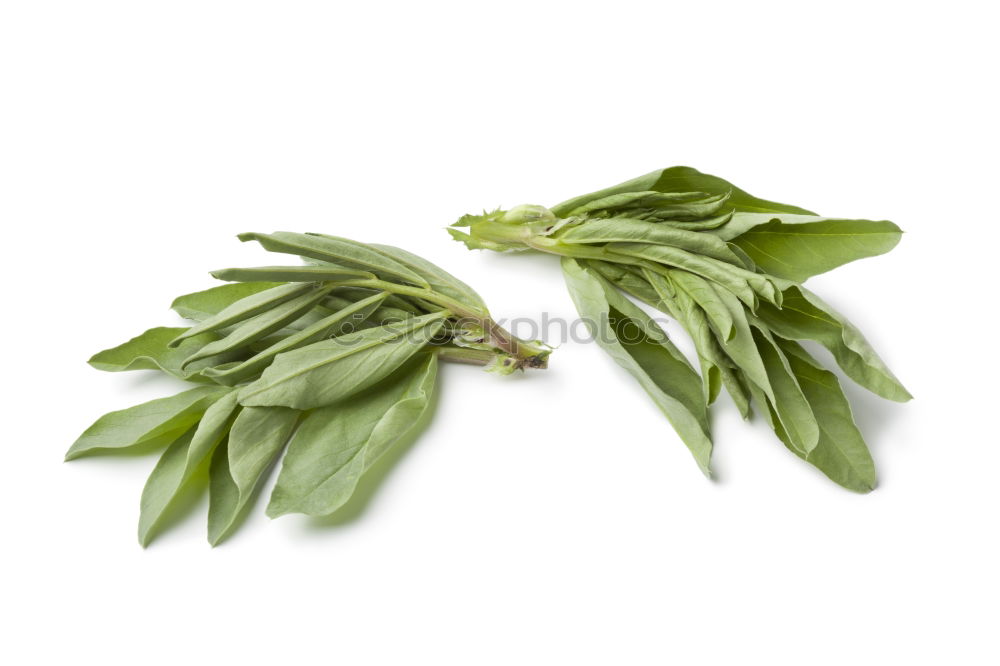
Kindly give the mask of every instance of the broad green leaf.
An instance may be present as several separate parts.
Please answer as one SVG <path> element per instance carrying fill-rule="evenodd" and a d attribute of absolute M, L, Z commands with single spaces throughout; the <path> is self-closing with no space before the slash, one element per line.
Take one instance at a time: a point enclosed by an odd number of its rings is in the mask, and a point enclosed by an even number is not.
<path fill-rule="evenodd" d="M 348 401 L 317 410 L 308 415 L 297 430 L 288 448 L 267 511 L 270 518 L 294 512 L 317 516 L 329 515 L 342 506 L 353 494 L 360 478 L 375 461 L 417 425 L 430 405 L 437 369 L 436 354 L 427 354 L 425 358 L 395 373 L 384 381 Z"/>
<path fill-rule="evenodd" d="M 385 378 L 428 343 L 441 328 L 447 313 L 443 312 L 416 317 L 403 322 L 359 331 L 278 355 L 257 381 L 244 387 L 240 393 L 240 402 L 246 406 L 284 406 L 304 410 L 328 405 L 366 388 Z"/>
<path fill-rule="evenodd" d="M 765 328 L 756 325 L 751 328 L 768 376 L 768 381 L 773 391 L 773 405 L 790 443 L 793 448 L 804 455 L 810 453 L 817 445 L 819 438 L 819 427 L 816 417 L 797 380 L 783 352 Z"/>
<path fill-rule="evenodd" d="M 612 285 L 571 259 L 565 257 L 562 261 L 564 275 L 572 297 L 580 314 L 598 343 L 621 366 L 634 376 L 668 419 L 694 456 L 699 466 L 706 475 L 710 475 L 711 444 L 707 416 L 707 407 L 703 398 L 701 381 L 697 374 L 661 331 L 655 339 L 648 334 L 659 328 L 645 314 L 617 292 Z M 628 324 L 645 333 L 630 341 L 621 339 Z"/>
<path fill-rule="evenodd" d="M 71 460 L 93 451 L 122 450 L 143 445 L 150 447 L 164 445 L 175 440 L 200 419 L 211 404 L 227 391 L 223 387 L 203 386 L 188 390 L 173 396 L 154 400 L 122 410 L 111 412 L 101 417 L 82 434 L 70 448 L 66 455 L 66 460 Z"/>
<path fill-rule="evenodd" d="M 407 251 L 393 246 L 377 244 L 370 244 L 371 248 L 404 265 L 411 269 L 423 278 L 432 290 L 466 305 L 484 314 L 488 314 L 487 306 L 477 292 L 468 285 L 431 262 Z M 394 305 L 392 302 L 386 305 Z"/>
<path fill-rule="evenodd" d="M 759 297 L 780 307 L 781 301 L 780 288 L 786 285 L 770 277 L 673 247 L 638 243 L 611 243 L 605 246 L 610 258 L 616 255 L 621 255 L 639 258 L 664 266 L 680 268 L 715 282 L 726 288 L 737 296 L 753 310 L 757 307 Z"/>
<path fill-rule="evenodd" d="M 737 214 L 730 222 L 712 233 L 737 245 L 766 273 L 795 282 L 802 282 L 815 275 L 823 273 L 855 260 L 886 253 L 898 244 L 902 233 L 898 226 L 888 221 L 837 219 L 799 215 Z"/>
<path fill-rule="evenodd" d="M 573 244 L 579 243 L 637 242 L 671 246 L 738 266 L 743 267 L 743 261 L 733 252 L 725 241 L 713 235 L 679 229 L 658 223 L 632 219 L 614 218 L 591 220 L 569 227 L 555 236 L 561 243 Z"/>
<path fill-rule="evenodd" d="M 179 315 L 187 319 L 201 321 L 217 314 L 237 301 L 247 297 L 280 285 L 280 283 L 265 283 L 240 283 L 220 285 L 209 289 L 180 296 L 175 299 L 171 306 Z"/>
<path fill-rule="evenodd" d="M 817 296 L 803 287 L 792 287 L 784 291 L 783 306 L 781 310 L 768 306 L 758 309 L 758 317 L 776 334 L 786 339 L 797 340 L 809 339 L 820 343 L 830 351 L 838 364 L 851 379 L 881 397 L 900 402 L 909 401 L 912 397 L 872 348 L 858 329 Z"/>
<path fill-rule="evenodd" d="M 862 436 L 854 421 L 850 406 L 835 375 L 821 367 L 796 342 L 777 340 L 803 392 L 810 404 L 819 426 L 820 435 L 816 447 L 805 456 L 793 446 L 788 447 L 795 453 L 817 467 L 832 480 L 844 487 L 862 493 L 870 492 L 876 485 L 875 465 Z"/>
<path fill-rule="evenodd" d="M 239 323 L 316 289 L 315 285 L 308 283 L 293 283 L 280 285 L 245 297 L 224 308 L 216 314 L 206 318 L 173 340 L 170 346 L 177 346 L 183 340 L 202 333 L 219 330 Z"/>
<path fill-rule="evenodd" d="M 297 349 L 329 337 L 335 337 L 358 330 L 385 299 L 387 294 L 382 292 L 355 303 L 347 302 L 344 307 L 296 333 L 277 341 L 273 344 L 244 362 L 223 369 L 217 368 L 209 368 L 204 371 L 204 375 L 222 384 L 232 386 L 261 372 L 278 354 Z"/>
<path fill-rule="evenodd" d="M 245 268 L 229 268 L 212 271 L 211 275 L 217 279 L 232 282 L 305 282 L 328 281 L 351 279 L 375 279 L 375 275 L 370 272 L 329 265 L 286 266 L 272 266 Z"/>
<path fill-rule="evenodd" d="M 279 455 L 294 430 L 300 412 L 282 407 L 247 407 L 241 411 L 233 423 L 227 441 L 217 447 L 211 463 L 209 492 L 208 537 L 210 544 L 216 545 L 231 532 L 260 482 L 266 470 Z"/>
<path fill-rule="evenodd" d="M 245 503 L 241 503 L 240 491 L 231 476 L 228 458 L 228 437 L 216 447 L 212 455 L 209 470 L 209 502 L 207 535 L 210 545 L 215 546 L 231 532 L 241 516 Z M 270 408 L 245 408 L 266 410 Z"/>
<path fill-rule="evenodd" d="M 316 234 L 305 234 L 289 232 L 276 232 L 271 234 L 245 233 L 238 236 L 241 241 L 257 241 L 268 251 L 293 254 L 330 263 L 372 272 L 381 277 L 389 279 L 398 279 L 423 287 L 429 286 L 423 278 L 405 265 L 373 249 L 366 244 L 343 238 Z"/>
<path fill-rule="evenodd" d="M 570 211 L 590 202 L 613 194 L 648 191 L 685 193 L 694 192 L 702 192 L 712 194 L 729 194 L 728 203 L 740 211 L 761 212 L 783 212 L 799 214 L 813 214 L 809 211 L 801 208 L 760 199 L 751 195 L 720 178 L 702 173 L 693 168 L 680 166 L 661 169 L 609 188 L 570 199 L 551 208 L 552 212 L 561 217 L 568 215 Z"/>
<path fill-rule="evenodd" d="M 206 461 L 214 448 L 225 436 L 232 422 L 233 414 L 239 409 L 235 391 L 230 391 L 210 406 L 201 419 L 197 427 L 192 430 L 190 437 L 186 436 L 176 441 L 166 450 L 147 481 L 141 497 L 138 535 L 141 545 L 146 546 L 154 535 L 156 527 L 164 513 L 185 483 L 193 476 L 201 464 Z"/>
<path fill-rule="evenodd" d="M 93 367 L 100 370 L 112 372 L 139 370 L 159 370 L 179 378 L 194 381 L 206 381 L 195 374 L 206 365 L 230 359 L 208 359 L 186 371 L 181 368 L 183 361 L 189 356 L 211 342 L 218 340 L 219 336 L 213 332 L 207 333 L 185 340 L 179 347 L 171 348 L 168 343 L 188 329 L 181 327 L 157 327 L 146 331 L 138 336 L 120 345 L 98 352 L 87 362 Z"/>
<path fill-rule="evenodd" d="M 306 293 L 277 305 L 239 324 L 225 337 L 206 345 L 186 359 L 182 367 L 203 359 L 244 349 L 252 343 L 280 330 L 306 313 L 328 294 L 330 288 L 312 289 Z"/>

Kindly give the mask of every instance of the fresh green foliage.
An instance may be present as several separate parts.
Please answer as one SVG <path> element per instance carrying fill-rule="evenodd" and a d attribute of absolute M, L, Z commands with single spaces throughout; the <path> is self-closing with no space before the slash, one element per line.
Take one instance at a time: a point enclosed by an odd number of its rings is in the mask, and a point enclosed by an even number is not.
<path fill-rule="evenodd" d="M 153 400 L 130 408 L 105 414 L 84 432 L 71 447 L 65 457 L 70 460 L 92 452 L 129 449 L 145 445 L 152 446 L 168 444 L 178 438 L 189 428 L 200 420 L 208 407 L 226 391 L 222 388 L 205 386 L 191 389 L 170 397 Z"/>
<path fill-rule="evenodd" d="M 888 252 L 899 242 L 901 231 L 893 222 L 825 218 L 803 215 L 783 215 L 779 218 L 764 214 L 740 214 L 734 216 L 731 222 L 710 232 L 725 240 L 729 240 L 744 251 L 760 270 L 768 274 L 796 282 L 802 282 L 815 275 L 826 272 L 851 261 Z"/>
<path fill-rule="evenodd" d="M 138 533 L 140 543 L 145 546 L 153 536 L 155 528 L 171 503 L 183 487 L 191 478 L 226 434 L 239 407 L 236 392 L 230 390 L 209 407 L 196 427 L 168 448 L 151 474 L 142 492 Z"/>
<path fill-rule="evenodd" d="M 138 336 L 118 346 L 95 354 L 88 362 L 97 369 L 112 372 L 147 369 L 160 370 L 181 379 L 189 379 L 193 381 L 208 381 L 196 374 L 201 370 L 218 363 L 219 359 L 206 358 L 200 363 L 192 363 L 189 358 L 207 345 L 218 340 L 220 336 L 211 332 L 198 335 L 187 339 L 175 347 L 170 347 L 169 343 L 188 329 L 177 327 L 157 327 L 146 331 Z"/>
<path fill-rule="evenodd" d="M 285 232 L 277 232 L 272 234 L 246 233 L 239 236 L 242 241 L 256 240 L 266 249 L 270 251 L 294 254 L 344 268 L 352 268 L 373 273 L 377 276 L 388 281 L 401 281 L 429 289 L 429 283 L 422 275 L 369 245 L 347 239 L 317 234 L 304 234 Z"/>
<path fill-rule="evenodd" d="M 386 299 L 387 295 L 384 291 L 355 302 L 346 301 L 334 311 L 302 329 L 281 338 L 246 361 L 225 368 L 211 367 L 204 370 L 205 377 L 230 386 L 256 375 L 270 364 L 278 354 L 307 346 L 327 338 L 334 338 L 350 332 L 367 321 L 372 314 L 378 311 L 379 305 Z M 400 321 L 406 321 L 409 313 L 404 313 Z"/>
<path fill-rule="evenodd" d="M 208 530 L 209 541 L 214 545 L 230 533 L 234 528 L 266 471 L 282 452 L 300 417 L 300 412 L 282 407 L 244 407 L 235 420 L 227 438 L 217 449 L 213 457 L 210 475 Z"/>
<path fill-rule="evenodd" d="M 858 259 L 884 254 L 897 244 L 902 232 L 891 222 L 820 217 L 807 209 L 757 198 L 721 179 L 684 166 L 656 171 L 618 185 L 578 197 L 549 208 L 530 204 L 463 217 L 448 230 L 471 249 L 506 251 L 534 250 L 562 256 L 563 271 L 572 297 L 600 346 L 639 381 L 677 430 L 703 470 L 708 473 L 711 448 L 706 410 L 724 386 L 744 418 L 749 418 L 755 403 L 786 447 L 841 485 L 863 493 L 875 488 L 874 465 L 836 377 L 815 361 L 797 341 L 812 340 L 826 347 L 847 376 L 878 395 L 899 402 L 911 397 L 855 327 L 802 285 L 806 279 Z M 646 314 L 621 295 L 619 290 L 675 318 L 692 337 L 698 358 L 701 377 L 682 359 L 662 333 L 650 334 Z M 626 320 L 648 332 L 639 342 L 623 340 L 621 327 Z"/>
<path fill-rule="evenodd" d="M 347 277 L 364 278 L 375 278 L 374 273 L 326 265 L 314 265 L 310 266 L 276 266 L 245 268 L 232 268 L 213 271 L 212 276 L 221 280 L 237 282 L 267 282 L 271 281 L 286 282 L 318 282 L 342 279 Z"/>
<path fill-rule="evenodd" d="M 257 381 L 240 390 L 240 402 L 247 406 L 283 406 L 304 410 L 327 406 L 352 395 L 382 380 L 428 344 L 444 325 L 445 313 L 433 313 L 395 324 L 388 324 L 355 332 L 278 355 Z"/>
<path fill-rule="evenodd" d="M 332 514 L 351 497 L 361 477 L 377 459 L 415 427 L 429 408 L 438 367 L 436 355 L 425 355 L 419 362 L 400 368 L 382 383 L 341 405 L 333 405 L 312 411 L 301 424 L 290 444 L 267 509 L 268 516 L 275 517 L 294 511 L 318 516 Z"/>
<path fill-rule="evenodd" d="M 212 274 L 233 283 L 178 297 L 173 310 L 197 323 L 190 327 L 157 327 L 91 358 L 94 368 L 111 371 L 153 369 L 199 385 L 183 392 L 103 416 L 82 434 L 66 455 L 68 460 L 95 452 L 164 450 L 145 486 L 140 504 L 139 541 L 145 546 L 163 526 L 179 498 L 199 489 L 198 481 L 207 470 L 209 497 L 208 538 L 213 545 L 230 535 L 239 524 L 268 470 L 289 446 L 267 513 L 273 516 L 294 512 L 325 516 L 349 500 L 365 471 L 393 445 L 417 431 L 429 413 L 439 360 L 477 364 L 502 375 L 523 368 L 545 368 L 550 349 L 540 342 L 516 339 L 497 325 L 479 295 L 470 287 L 428 261 L 397 248 L 319 235 L 280 233 L 241 235 L 242 240 L 259 240 L 266 249 L 300 255 L 307 265 L 221 270 Z"/>

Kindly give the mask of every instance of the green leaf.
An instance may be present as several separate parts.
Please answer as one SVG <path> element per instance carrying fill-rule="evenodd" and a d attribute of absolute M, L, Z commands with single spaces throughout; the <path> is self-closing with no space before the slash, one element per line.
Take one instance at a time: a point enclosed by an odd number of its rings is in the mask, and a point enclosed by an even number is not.
<path fill-rule="evenodd" d="M 122 450 L 140 446 L 152 447 L 167 444 L 175 440 L 200 419 L 210 405 L 227 391 L 221 387 L 204 386 L 191 389 L 170 397 L 154 400 L 122 410 L 111 412 L 101 417 L 82 434 L 70 448 L 66 455 L 67 461 L 95 451 Z"/>
<path fill-rule="evenodd" d="M 273 308 L 281 304 L 315 290 L 315 285 L 308 283 L 293 283 L 280 285 L 245 297 L 229 305 L 216 314 L 206 318 L 173 340 L 170 346 L 177 346 L 183 340 L 202 333 L 219 330 L 239 323 Z"/>
<path fill-rule="evenodd" d="M 370 272 L 351 269 L 325 264 L 321 265 L 289 266 L 272 266 L 245 268 L 229 268 L 212 271 L 211 275 L 217 279 L 232 282 L 304 282 L 327 281 L 350 279 L 375 279 L 375 275 Z"/>
<path fill-rule="evenodd" d="M 328 515 L 340 508 L 353 494 L 360 478 L 374 462 L 416 426 L 430 405 L 437 369 L 437 356 L 428 353 L 424 358 L 351 400 L 314 411 L 303 421 L 289 445 L 267 511 L 268 516 L 275 517 L 293 512 L 317 516 Z"/>
<path fill-rule="evenodd" d="M 856 327 L 817 296 L 803 287 L 792 287 L 784 291 L 783 307 L 779 310 L 770 306 L 762 307 L 758 312 L 758 317 L 779 336 L 793 340 L 814 340 L 828 349 L 844 372 L 857 383 L 881 397 L 900 402 L 909 401 L 912 397 L 881 359 Z"/>
<path fill-rule="evenodd" d="M 268 251 L 293 254 L 330 263 L 372 272 L 381 277 L 388 279 L 398 279 L 423 287 L 429 286 L 423 278 L 408 267 L 362 243 L 347 239 L 319 234 L 304 234 L 289 232 L 276 232 L 271 234 L 245 233 L 238 236 L 241 241 L 257 241 Z"/>
<path fill-rule="evenodd" d="M 428 343 L 442 327 L 447 312 L 440 312 L 413 318 L 403 322 L 360 331 L 317 343 L 279 355 L 257 381 L 244 387 L 240 393 L 240 402 L 246 406 L 285 406 L 303 410 L 325 406 L 366 388 L 382 380 Z"/>
<path fill-rule="evenodd" d="M 331 287 L 312 289 L 306 293 L 277 305 L 237 325 L 226 337 L 206 345 L 186 359 L 182 367 L 203 359 L 244 349 L 252 343 L 280 330 L 303 315 L 312 308 L 329 293 Z"/>
<path fill-rule="evenodd" d="M 618 293 L 613 286 L 572 259 L 564 257 L 562 265 L 567 284 L 578 311 L 598 343 L 621 366 L 633 375 L 672 424 L 704 473 L 710 475 L 711 444 L 707 416 L 707 406 L 703 397 L 701 380 L 681 354 L 647 315 Z M 641 335 L 626 334 L 626 325 L 634 328 Z"/>
<path fill-rule="evenodd" d="M 744 267 L 743 261 L 733 252 L 725 241 L 710 234 L 673 228 L 664 224 L 640 220 L 620 218 L 590 220 L 568 227 L 555 236 L 559 242 L 568 244 L 585 243 L 634 242 L 671 246 L 741 267 Z"/>
<path fill-rule="evenodd" d="M 179 315 L 185 318 L 197 321 L 201 321 L 217 314 L 227 307 L 242 299 L 280 285 L 280 283 L 238 283 L 218 286 L 205 290 L 180 296 L 175 299 L 171 306 Z"/>
<path fill-rule="evenodd" d="M 260 482 L 266 470 L 279 455 L 292 433 L 300 415 L 297 411 L 281 407 L 248 407 L 241 410 L 230 430 L 227 441 L 216 449 L 211 463 L 209 493 L 208 540 L 214 546 L 231 533 Z"/>
<path fill-rule="evenodd" d="M 185 436 L 175 442 L 166 450 L 151 474 L 142 492 L 138 533 L 140 543 L 145 546 L 149 543 L 162 516 L 185 483 L 190 479 L 216 446 L 225 436 L 232 422 L 232 416 L 238 408 L 235 391 L 229 391 L 210 406 L 190 436 Z"/>
<path fill-rule="evenodd" d="M 817 445 L 819 438 L 819 427 L 816 417 L 795 376 L 784 353 L 764 326 L 755 325 L 752 329 L 757 346 L 767 372 L 769 383 L 773 391 L 773 404 L 790 444 L 795 450 L 804 455 L 810 453 Z"/>
<path fill-rule="evenodd" d="M 344 307 L 296 333 L 281 339 L 242 363 L 226 368 L 207 368 L 202 374 L 221 384 L 232 386 L 261 372 L 278 354 L 297 349 L 329 337 L 335 337 L 359 329 L 378 308 L 388 295 L 383 291 L 356 303 L 346 303 Z M 397 320 L 401 321 L 409 317 L 405 316 Z"/>
<path fill-rule="evenodd" d="M 728 203 L 740 211 L 761 212 L 783 212 L 799 214 L 813 214 L 809 211 L 798 207 L 760 199 L 751 195 L 720 178 L 699 172 L 694 168 L 679 166 L 655 171 L 606 189 L 571 199 L 551 208 L 552 212 L 561 217 L 568 215 L 573 210 L 587 203 L 613 194 L 645 191 L 686 193 L 697 192 L 712 194 L 729 194 Z"/>
<path fill-rule="evenodd" d="M 433 291 L 453 299 L 485 315 L 489 313 L 484 301 L 474 289 L 454 276 L 429 261 L 407 251 L 393 246 L 377 244 L 370 244 L 372 249 L 390 258 L 411 269 L 422 277 Z"/>
<path fill-rule="evenodd" d="M 781 216 L 737 213 L 731 222 L 711 233 L 737 244 L 765 273 L 796 282 L 803 282 L 812 276 L 826 272 L 849 262 L 886 253 L 898 244 L 903 232 L 893 222 L 825 218 L 813 216 L 785 215 Z"/>
<path fill-rule="evenodd" d="M 168 343 L 188 329 L 180 327 L 157 327 L 146 331 L 138 336 L 118 346 L 98 352 L 87 362 L 93 367 L 100 370 L 112 372 L 139 370 L 159 370 L 179 378 L 194 381 L 206 381 L 195 374 L 202 368 L 219 359 L 209 359 L 187 371 L 181 369 L 181 365 L 186 358 L 209 343 L 219 339 L 216 333 L 210 332 L 185 340 L 179 347 L 171 348 Z"/>
<path fill-rule="evenodd" d="M 788 446 L 791 450 L 819 469 L 832 480 L 844 487 L 857 492 L 867 493 L 874 489 L 877 483 L 874 462 L 861 434 L 854 421 L 850 406 L 835 375 L 816 363 L 801 346 L 794 342 L 777 339 L 779 344 L 811 407 L 819 426 L 819 440 L 814 449 L 805 456 L 793 446 Z"/>

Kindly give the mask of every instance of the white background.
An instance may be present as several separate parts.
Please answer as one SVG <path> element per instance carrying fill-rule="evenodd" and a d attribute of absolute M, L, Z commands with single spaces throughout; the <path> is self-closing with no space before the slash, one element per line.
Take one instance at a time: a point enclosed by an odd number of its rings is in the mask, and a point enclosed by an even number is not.
<path fill-rule="evenodd" d="M 991 3 L 641 3 L 23 2 L 0 4 L 0 217 L 4 273 L 1 658 L 5 663 L 208 663 L 473 664 L 998 663 L 998 472 L 996 323 L 997 49 Z M 420 440 L 379 470 L 377 484 L 337 520 L 265 519 L 261 502 L 236 537 L 213 550 L 204 542 L 204 503 L 143 551 L 134 538 L 139 492 L 155 459 L 98 457 L 63 465 L 63 451 L 98 415 L 175 390 L 169 380 L 97 373 L 84 360 L 150 326 L 177 324 L 167 307 L 175 295 L 211 286 L 208 269 L 268 262 L 264 253 L 233 238 L 241 231 L 314 230 L 407 247 L 445 266 L 478 288 L 497 317 L 575 314 L 553 259 L 467 252 L 441 229 L 463 213 L 526 202 L 548 204 L 676 163 L 726 177 L 750 192 L 838 216 L 896 220 L 907 232 L 897 250 L 814 279 L 811 286 L 856 322 L 916 396 L 910 405 L 889 404 L 851 385 L 848 390 L 880 471 L 880 488 L 866 497 L 843 491 L 786 451 L 759 420 L 744 425 L 726 396 L 714 407 L 717 482 L 706 481 L 669 425 L 635 383 L 595 345 L 564 344 L 548 370 L 502 380 L 464 366 L 445 369 L 435 419 Z"/>

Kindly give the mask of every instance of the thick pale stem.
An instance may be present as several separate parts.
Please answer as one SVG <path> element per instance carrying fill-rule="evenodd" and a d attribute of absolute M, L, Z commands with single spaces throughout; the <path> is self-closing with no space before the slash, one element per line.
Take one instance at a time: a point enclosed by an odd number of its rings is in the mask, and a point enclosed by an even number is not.
<path fill-rule="evenodd" d="M 451 362 L 483 366 L 489 365 L 495 358 L 495 353 L 485 350 L 472 349 L 449 346 L 434 347 L 434 351 L 441 360 Z"/>

